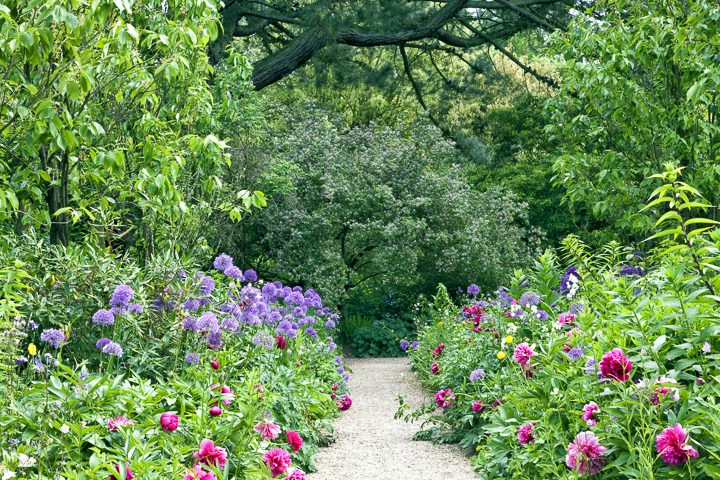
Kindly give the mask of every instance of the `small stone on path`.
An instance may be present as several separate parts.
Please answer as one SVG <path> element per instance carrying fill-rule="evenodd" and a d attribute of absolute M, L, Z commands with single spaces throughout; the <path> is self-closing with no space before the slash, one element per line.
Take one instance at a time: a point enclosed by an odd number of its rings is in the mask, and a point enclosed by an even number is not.
<path fill-rule="evenodd" d="M 432 479 L 465 480 L 478 478 L 470 466 L 469 459 L 460 448 L 454 445 L 434 445 L 429 442 L 411 440 L 419 425 L 393 419 L 398 408 L 397 395 L 402 394 L 411 406 L 418 407 L 427 397 L 427 392 L 423 392 L 410 369 L 410 361 L 406 358 L 381 358 L 376 359 L 347 359 L 346 364 L 353 370 L 349 386 L 353 404 L 351 409 L 343 413 L 335 423 L 335 443 L 320 450 L 316 460 L 318 471 L 308 476 L 310 480 L 424 480 Z"/>

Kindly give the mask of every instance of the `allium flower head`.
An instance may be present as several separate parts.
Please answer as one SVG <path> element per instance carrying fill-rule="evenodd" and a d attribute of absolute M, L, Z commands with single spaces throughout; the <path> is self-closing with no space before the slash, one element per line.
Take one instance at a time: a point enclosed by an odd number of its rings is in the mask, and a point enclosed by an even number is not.
<path fill-rule="evenodd" d="M 629 374 L 632 368 L 632 364 L 620 348 L 616 348 L 611 351 L 604 354 L 599 364 L 600 372 L 605 378 L 609 378 L 621 382 L 625 382 L 629 380 Z"/>
<path fill-rule="evenodd" d="M 245 271 L 244 276 L 245 281 L 246 281 L 251 283 L 257 281 L 257 274 L 253 269 L 249 269 Z"/>
<path fill-rule="evenodd" d="M 109 310 L 105 309 L 101 309 L 94 313 L 92 318 L 92 322 L 97 325 L 106 326 L 112 326 L 115 321 L 114 314 Z"/>
<path fill-rule="evenodd" d="M 480 293 L 480 289 L 477 284 L 472 284 L 467 287 L 467 293 L 470 295 L 477 295 Z"/>
<path fill-rule="evenodd" d="M 475 369 L 477 370 L 473 370 L 470 374 L 469 379 L 473 383 L 483 379 L 485 375 L 485 373 L 483 369 Z"/>
<path fill-rule="evenodd" d="M 521 445 L 526 445 L 526 444 L 534 442 L 534 436 L 532 432 L 536 422 L 532 422 L 522 426 L 518 431 L 517 437 L 518 441 Z"/>
<path fill-rule="evenodd" d="M 119 358 L 123 356 L 123 352 L 122 347 L 118 344 L 111 341 L 102 347 L 102 352 L 109 355 L 114 356 Z"/>
<path fill-rule="evenodd" d="M 657 451 L 665 462 L 671 465 L 684 465 L 690 458 L 699 458 L 699 453 L 687 443 L 689 438 L 687 433 L 682 427 L 680 423 L 676 423 L 674 427 L 668 427 L 656 437 L 656 447 Z"/>
<path fill-rule="evenodd" d="M 289 453 L 283 449 L 278 448 L 274 448 L 265 453 L 263 457 L 264 462 L 270 470 L 273 478 L 280 476 L 286 472 L 291 463 L 291 458 Z"/>
<path fill-rule="evenodd" d="M 404 339 L 402 340 L 401 341 L 399 346 L 402 351 L 407 351 L 408 347 L 410 346 L 410 342 L 408 340 Z"/>
<path fill-rule="evenodd" d="M 121 310 L 123 310 L 127 308 L 134 295 L 134 291 L 130 286 L 126 285 L 118 285 L 115 289 L 111 297 L 109 304 L 112 307 Z"/>
<path fill-rule="evenodd" d="M 588 431 L 579 433 L 573 442 L 567 446 L 566 465 L 575 470 L 582 475 L 593 475 L 598 473 L 604 465 L 604 461 L 603 456 L 606 448 L 600 444 L 598 439 L 593 433 Z"/>
<path fill-rule="evenodd" d="M 227 269 L 233 265 L 233 258 L 225 253 L 222 253 L 214 259 L 213 266 L 217 271 L 223 272 Z"/>
<path fill-rule="evenodd" d="M 513 357 L 514 361 L 524 367 L 528 366 L 532 357 L 538 355 L 533 350 L 528 343 L 524 342 L 517 345 L 514 350 Z"/>
<path fill-rule="evenodd" d="M 520 305 L 527 308 L 529 307 L 538 305 L 541 301 L 540 296 L 536 293 L 532 291 L 527 291 L 522 294 L 519 300 Z"/>
<path fill-rule="evenodd" d="M 106 345 L 112 341 L 108 338 L 100 338 L 96 343 L 96 348 L 101 349 Z"/>
<path fill-rule="evenodd" d="M 45 329 L 41 334 L 40 339 L 55 348 L 59 348 L 66 343 L 65 335 L 61 330 L 57 329 Z"/>
<path fill-rule="evenodd" d="M 243 273 L 239 267 L 233 265 L 224 270 L 224 275 L 230 278 L 236 280 L 241 281 L 245 280 L 244 279 Z"/>
<path fill-rule="evenodd" d="M 573 361 L 579 360 L 579 359 L 583 358 L 584 354 L 582 349 L 580 348 L 575 347 L 570 349 L 567 353 L 568 358 Z"/>
<path fill-rule="evenodd" d="M 281 430 L 280 426 L 268 421 L 264 421 L 254 426 L 254 430 L 260 434 L 263 440 L 271 440 L 277 438 Z"/>
<path fill-rule="evenodd" d="M 416 349 L 418 348 L 420 344 L 419 341 L 416 340 L 412 342 L 410 346 L 412 349 Z"/>

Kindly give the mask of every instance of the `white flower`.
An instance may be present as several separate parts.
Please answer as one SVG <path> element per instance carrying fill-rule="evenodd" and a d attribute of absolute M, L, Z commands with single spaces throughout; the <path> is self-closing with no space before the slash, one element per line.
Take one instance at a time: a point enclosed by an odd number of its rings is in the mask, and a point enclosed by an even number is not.
<path fill-rule="evenodd" d="M 10 470 L 6 467 L 4 465 L 0 464 L 0 474 L 2 474 L 1 480 L 8 480 L 15 477 L 16 473 Z"/>
<path fill-rule="evenodd" d="M 21 453 L 19 454 L 18 455 L 18 467 L 23 468 L 28 468 L 32 467 L 37 463 L 36 459 L 25 454 Z"/>
<path fill-rule="evenodd" d="M 67 424 L 63 424 L 59 429 L 61 433 L 66 434 L 69 432 L 70 428 Z"/>
<path fill-rule="evenodd" d="M 711 344 L 707 341 L 705 341 L 702 347 L 702 352 L 706 354 L 710 353 L 711 351 Z"/>

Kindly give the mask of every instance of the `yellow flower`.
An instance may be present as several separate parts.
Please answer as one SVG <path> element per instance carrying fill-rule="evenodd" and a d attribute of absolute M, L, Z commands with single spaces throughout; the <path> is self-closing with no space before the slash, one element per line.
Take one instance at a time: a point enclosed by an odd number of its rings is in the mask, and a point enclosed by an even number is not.
<path fill-rule="evenodd" d="M 499 351 L 497 354 L 497 358 L 500 360 L 502 360 L 506 358 L 506 355 L 504 351 Z"/>
<path fill-rule="evenodd" d="M 504 341 L 508 344 L 512 344 L 514 339 L 512 335 L 509 335 L 505 337 Z"/>
<path fill-rule="evenodd" d="M 37 353 L 37 348 L 35 344 L 34 343 L 30 343 L 28 346 L 28 352 L 31 356 L 35 356 Z"/>

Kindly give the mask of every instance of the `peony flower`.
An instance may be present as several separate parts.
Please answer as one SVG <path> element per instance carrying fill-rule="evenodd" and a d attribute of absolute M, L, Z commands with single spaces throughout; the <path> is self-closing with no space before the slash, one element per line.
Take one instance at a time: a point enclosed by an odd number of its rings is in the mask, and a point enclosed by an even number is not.
<path fill-rule="evenodd" d="M 186 474 L 183 478 L 183 480 L 218 480 L 214 473 L 203 469 L 200 464 L 195 464 L 192 469 L 188 469 Z"/>
<path fill-rule="evenodd" d="M 291 431 L 286 431 L 286 438 L 294 453 L 298 452 L 301 448 L 303 444 L 303 441 L 301 437 L 297 432 Z"/>
<path fill-rule="evenodd" d="M 441 389 L 436 393 L 435 397 L 435 401 L 438 406 L 439 407 L 444 410 L 446 408 L 454 405 L 455 395 L 452 395 L 452 389 Z"/>
<path fill-rule="evenodd" d="M 513 357 L 514 361 L 524 367 L 528 366 L 532 357 L 537 355 L 529 345 L 528 343 L 524 342 L 519 344 L 515 347 Z"/>
<path fill-rule="evenodd" d="M 276 346 L 278 349 L 285 350 L 285 349 L 287 345 L 286 339 L 282 335 L 278 335 L 277 337 L 276 335 Z"/>
<path fill-rule="evenodd" d="M 665 462 L 671 465 L 683 465 L 691 458 L 698 458 L 699 454 L 696 450 L 687 444 L 689 437 L 687 433 L 682 427 L 680 423 L 676 423 L 674 427 L 668 427 L 656 437 L 656 445 L 657 451 Z"/>
<path fill-rule="evenodd" d="M 599 413 L 599 406 L 595 402 L 591 401 L 583 407 L 582 412 L 583 410 L 582 419 L 589 427 L 594 427 L 597 423 L 597 419 L 593 416 L 597 413 Z"/>
<path fill-rule="evenodd" d="M 200 464 L 214 465 L 220 468 L 223 468 L 227 460 L 227 454 L 225 449 L 214 445 L 213 441 L 209 439 L 203 439 L 200 444 L 199 451 L 193 454 L 193 456 Z"/>
<path fill-rule="evenodd" d="M 212 367 L 214 370 L 218 370 L 220 367 L 219 362 L 218 364 L 217 360 L 213 359 L 210 363 Z"/>
<path fill-rule="evenodd" d="M 221 408 L 217 406 L 214 406 L 209 409 L 209 412 L 212 417 L 213 416 L 217 417 L 222 415 L 222 413 L 223 413 Z"/>
<path fill-rule="evenodd" d="M 604 461 L 603 456 L 606 448 L 600 444 L 598 438 L 590 431 L 578 433 L 573 442 L 567 446 L 566 465 L 575 470 L 582 475 L 590 474 L 592 475 L 598 473 L 604 465 Z"/>
<path fill-rule="evenodd" d="M 651 395 L 651 402 L 657 406 L 661 401 L 661 397 L 663 399 L 669 396 L 674 400 L 672 401 L 677 401 L 680 399 L 679 390 L 677 387 L 665 386 L 661 386 L 656 388 L 653 395 Z M 657 382 L 657 384 L 665 384 L 678 385 L 675 379 L 667 377 L 660 377 Z"/>
<path fill-rule="evenodd" d="M 352 400 L 350 396 L 348 395 L 342 395 L 339 400 L 338 403 L 338 407 L 341 411 L 345 411 L 351 408 L 352 404 Z"/>
<path fill-rule="evenodd" d="M 179 422 L 179 417 L 175 414 L 171 412 L 163 412 L 160 417 L 160 425 L 163 430 L 170 432 L 174 431 L 178 428 Z"/>
<path fill-rule="evenodd" d="M 558 323 L 561 325 L 566 326 L 571 325 L 573 324 L 575 320 L 575 316 L 571 313 L 562 313 L 558 315 Z"/>
<path fill-rule="evenodd" d="M 130 419 L 124 416 L 120 416 L 115 418 L 108 420 L 108 424 L 107 426 L 109 431 L 113 432 L 117 431 L 119 427 L 129 426 L 133 425 L 134 422 Z"/>
<path fill-rule="evenodd" d="M 431 365 L 431 373 L 434 375 L 439 373 L 440 369 L 439 365 L 435 362 L 434 361 Z"/>
<path fill-rule="evenodd" d="M 442 354 L 443 351 L 445 347 L 445 343 L 441 343 L 433 350 L 432 355 L 433 358 L 439 358 Z"/>
<path fill-rule="evenodd" d="M 263 421 L 256 425 L 254 428 L 255 431 L 261 434 L 261 438 L 264 440 L 271 440 L 277 438 L 281 430 L 279 426 L 271 422 Z"/>
<path fill-rule="evenodd" d="M 296 469 L 295 469 L 284 479 L 287 480 L 306 480 L 307 478 L 306 474 L 302 470 Z"/>
<path fill-rule="evenodd" d="M 486 408 L 483 404 L 482 400 L 475 400 L 473 403 L 471 409 L 472 407 L 473 412 L 480 413 L 482 413 L 485 409 Z"/>
<path fill-rule="evenodd" d="M 632 364 L 620 348 L 616 348 L 611 351 L 604 354 L 599 364 L 600 372 L 604 377 L 612 379 L 616 381 L 625 382 L 629 380 L 629 374 L 632 368 Z"/>
<path fill-rule="evenodd" d="M 291 463 L 291 458 L 289 453 L 283 449 L 278 448 L 274 448 L 265 453 L 263 457 L 264 462 L 270 470 L 273 478 L 275 478 L 286 472 Z"/>
<path fill-rule="evenodd" d="M 518 431 L 517 438 L 520 444 L 523 445 L 534 442 L 534 435 L 532 434 L 532 430 L 535 426 L 535 422 L 531 422 L 522 426 Z"/>
<path fill-rule="evenodd" d="M 133 473 L 129 467 L 128 461 L 127 463 L 126 461 L 125 468 L 125 480 L 134 480 L 135 477 L 134 477 Z M 118 475 L 117 477 L 114 475 L 110 475 L 109 480 L 120 480 L 120 478 L 122 478 L 120 471 L 120 465 L 116 464 L 114 468 Z"/>
<path fill-rule="evenodd" d="M 210 388 L 213 392 L 219 388 L 219 392 L 223 397 L 222 402 L 228 407 L 232 402 L 233 397 L 234 399 L 234 394 L 230 388 L 226 384 L 221 387 L 217 384 L 213 384 Z"/>

